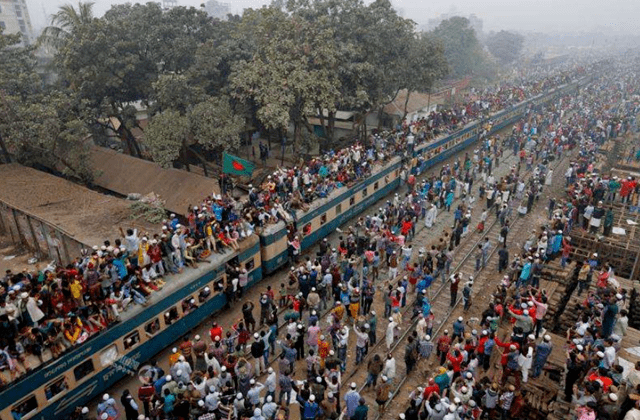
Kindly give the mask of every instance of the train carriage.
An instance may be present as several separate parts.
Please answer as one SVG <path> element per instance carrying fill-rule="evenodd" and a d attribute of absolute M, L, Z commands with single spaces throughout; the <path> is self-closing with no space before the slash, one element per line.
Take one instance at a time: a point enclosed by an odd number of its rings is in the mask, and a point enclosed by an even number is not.
<path fill-rule="evenodd" d="M 402 163 L 400 157 L 394 157 L 382 165 L 376 165 L 372 175 L 349 186 L 342 187 L 332 192 L 328 197 L 313 202 L 310 209 L 306 212 L 298 211 L 296 219 L 299 230 L 305 233 L 301 239 L 301 251 L 307 249 L 341 225 L 361 213 L 368 207 L 387 195 L 399 186 Z M 272 273 L 289 261 L 288 250 L 287 226 L 282 221 L 267 227 L 260 235 L 260 242 L 262 250 L 262 263 L 265 274 Z"/>
<path fill-rule="evenodd" d="M 182 275 L 169 277 L 164 288 L 154 293 L 153 303 L 145 307 L 136 306 L 121 314 L 121 322 L 92 337 L 55 359 L 11 383 L 0 392 L 0 416 L 1 420 L 60 418 L 87 402 L 128 374 L 136 374 L 140 365 L 199 324 L 206 318 L 224 307 L 226 300 L 225 294 L 217 290 L 216 284 L 226 280 L 226 267 L 228 263 L 238 264 L 247 269 L 249 276 L 248 288 L 263 278 L 258 237 L 253 235 L 242 243 L 239 251 L 213 255 L 209 264 L 202 262 L 198 268 L 186 270 Z"/>

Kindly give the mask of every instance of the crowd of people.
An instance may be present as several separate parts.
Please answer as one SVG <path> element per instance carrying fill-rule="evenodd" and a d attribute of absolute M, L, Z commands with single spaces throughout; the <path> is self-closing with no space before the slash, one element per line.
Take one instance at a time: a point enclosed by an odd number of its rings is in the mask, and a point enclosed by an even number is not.
<path fill-rule="evenodd" d="M 268 223 L 274 223 L 280 220 L 287 222 L 295 221 L 296 210 L 307 210 L 310 204 L 317 199 L 327 197 L 333 190 L 352 183 L 370 174 L 374 164 L 385 162 L 389 157 L 397 155 L 404 156 L 418 146 L 435 140 L 440 134 L 453 132 L 474 120 L 489 119 L 491 113 L 507 108 L 520 102 L 568 82 L 583 74 L 583 70 L 572 69 L 541 77 L 527 77 L 523 75 L 515 80 L 486 88 L 481 91 L 473 91 L 462 104 L 455 105 L 451 108 L 432 112 L 427 116 L 411 122 L 405 122 L 391 131 L 374 134 L 366 144 L 359 144 L 337 151 L 331 151 L 320 157 L 292 168 L 277 168 L 257 189 L 250 185 L 249 202 L 245 209 L 254 226 L 261 227 Z"/>
<path fill-rule="evenodd" d="M 389 351 L 397 339 L 402 318 L 401 307 L 414 304 L 413 316 L 419 317 L 418 328 L 410 339 L 404 360 L 408 374 L 420 358 L 428 358 L 437 343 L 430 341 L 435 318 L 424 292 L 435 279 L 452 280 L 452 303 L 457 299 L 459 275 L 449 276 L 454 253 L 462 237 L 469 233 L 471 212 L 477 197 L 488 201 L 476 230 L 482 230 L 489 212 L 494 212 L 505 228 L 503 250 L 508 231 L 510 202 L 525 199 L 520 172 L 526 160 L 506 169 L 506 175 L 495 180 L 492 175 L 504 148 L 527 148 L 537 166 L 533 176 L 525 185 L 538 193 L 548 174 L 548 157 L 560 155 L 570 141 L 540 141 L 531 149 L 531 122 L 541 121 L 540 137 L 546 133 L 546 127 L 560 125 L 559 118 L 542 125 L 543 114 L 532 113 L 508 138 L 485 138 L 477 151 L 452 165 L 444 165 L 438 174 L 421 181 L 405 174 L 407 193 L 398 194 L 371 215 L 361 218 L 332 245 L 327 239 L 322 240 L 315 256 L 295 261 L 285 281 L 275 290 L 268 285 L 257 304 L 242 301 L 242 318 L 226 329 L 214 322 L 207 336 L 185 337 L 170 357 L 169 371 L 165 372 L 154 363 L 138 393 L 138 402 L 127 392 L 122 398 L 127 418 L 249 418 L 253 420 L 288 418 L 294 395 L 302 419 L 337 418 L 342 412 L 348 419 L 366 419 L 369 408 L 355 383 L 342 384 L 347 365 L 347 354 L 355 354 L 355 364 L 366 363 L 367 376 L 365 392 L 374 392 L 380 411 L 384 409 L 394 382 L 398 379 L 397 362 L 391 353 L 368 355 L 370 347 L 378 342 L 378 324 L 384 324 L 384 343 Z M 412 241 L 421 222 L 428 229 L 434 228 L 439 210 L 453 212 L 453 227 L 445 229 L 438 243 L 429 250 L 421 249 L 414 252 Z M 106 394 L 98 410 L 98 418 L 107 419 L 117 416 L 115 400 Z M 475 338 L 484 340 L 495 334 L 499 316 L 487 316 L 486 334 Z M 454 352 L 452 356 L 438 341 L 437 354 L 461 366 L 461 356 Z M 453 327 L 453 341 L 464 337 L 464 324 L 460 319 Z M 462 294 L 468 310 L 473 279 L 464 283 Z M 374 300 L 381 298 L 385 304 L 381 320 L 372 308 Z M 485 265 L 490 244 L 480 251 L 480 264 Z M 328 313 L 328 327 L 320 324 L 323 313 Z M 227 290 L 232 301 L 239 297 L 235 290 Z M 295 372 L 296 362 L 304 367 L 302 372 Z M 450 410 L 443 400 L 439 409 Z M 519 276 L 512 274 L 514 284 Z"/>
<path fill-rule="evenodd" d="M 349 419 L 366 420 L 369 409 L 356 384 L 343 384 L 351 335 L 355 337 L 355 364 L 365 363 L 368 375 L 364 392 L 373 392 L 380 411 L 384 409 L 400 369 L 391 353 L 368 355 L 369 348 L 377 342 L 378 324 L 385 324 L 384 343 L 389 351 L 398 338 L 402 307 L 413 303 L 419 322 L 405 350 L 406 373 L 410 373 L 418 361 L 436 353 L 442 365 L 425 386 L 412 393 L 411 403 L 401 418 L 459 419 L 502 416 L 517 418 L 525 407 L 521 383 L 539 376 L 553 347 L 543 328 L 548 296 L 538 286 L 542 264 L 557 257 L 566 265 L 571 254 L 570 231 L 579 226 L 599 228 L 593 219 L 604 218 L 603 229 L 607 235 L 607 213 L 604 202 L 638 200 L 638 182 L 592 175 L 595 145 L 628 131 L 631 119 L 607 113 L 606 95 L 616 88 L 605 83 L 578 98 L 562 98 L 548 110 L 531 109 L 508 137 L 485 137 L 476 151 L 420 181 L 406 169 L 402 176 L 407 188 L 371 215 L 362 218 L 333 245 L 323 239 L 315 256 L 302 261 L 292 254 L 293 266 L 278 290 L 267 287 L 256 304 L 241 299 L 247 280 L 246 270 L 228 266 L 229 282 L 215 290 L 226 293 L 229 302 L 242 302 L 242 319 L 225 328 L 214 322 L 207 336 L 185 337 L 172 353 L 168 373 L 153 363 L 136 395 L 127 391 L 119 398 L 127 419 L 188 419 L 249 418 L 253 420 L 288 419 L 293 396 L 298 403 L 301 419 L 336 418 L 342 413 Z M 163 287 L 166 276 L 205 263 L 209 254 L 235 248 L 260 225 L 295 216 L 289 209 L 305 209 L 314 199 L 329 194 L 331 189 L 367 175 L 388 145 L 381 134 L 371 138 L 372 148 L 359 145 L 321 157 L 298 169 L 278 169 L 258 190 L 252 189 L 244 206 L 225 195 L 208 197 L 200 206 L 192 206 L 184 224 L 173 214 L 154 236 L 127 229 L 119 238 L 88 251 L 67 267 L 47 267 L 36 272 L 7 273 L 2 280 L 4 298 L 0 302 L 3 332 L 0 362 L 16 378 L 30 368 L 26 355 L 53 358 L 117 321 L 130 305 L 147 305 L 152 294 Z M 567 334 L 574 346 L 570 352 L 566 378 L 573 380 L 567 398 L 573 398 L 581 414 L 603 410 L 603 397 L 620 410 L 614 384 L 621 385 L 614 362 L 616 345 L 625 327 L 624 312 L 617 316 L 626 296 L 618 292 L 610 265 L 600 266 L 596 256 L 574 271 L 586 290 L 594 271 L 599 271 L 597 293 L 588 293 L 580 323 Z M 458 319 L 439 339 L 432 338 L 434 316 L 424 292 L 436 278 L 451 282 L 452 305 L 462 284 L 465 310 L 470 309 L 473 280 L 450 273 L 456 247 L 471 230 L 481 231 L 492 212 L 501 224 L 501 244 L 479 245 L 475 268 L 485 267 L 489 248 L 498 245 L 499 268 L 506 273 L 481 321 L 481 330 L 468 331 L 465 319 Z M 522 251 L 510 260 L 507 240 L 513 202 L 521 214 L 528 213 L 553 174 L 547 163 L 578 146 L 578 157 L 567 172 L 567 200 L 549 202 L 549 224 L 533 232 Z M 409 124 L 389 138 L 393 142 L 423 141 L 452 121 L 511 103 L 569 80 L 558 76 L 526 88 L 504 87 L 469 106 L 451 112 L 457 119 L 436 113 L 432 118 Z M 414 250 L 412 240 L 421 222 L 430 230 L 441 212 L 453 212 L 453 224 L 431 248 Z M 118 419 L 120 407 L 106 394 L 96 410 L 100 420 Z M 503 177 L 493 175 L 507 149 L 520 159 Z M 480 379 L 499 350 L 501 377 L 494 382 Z M 514 326 L 509 338 L 501 341 L 497 332 L 509 322 Z M 385 302 L 381 320 L 372 308 L 375 296 Z M 472 228 L 471 209 L 483 205 L 487 207 Z M 77 418 L 93 418 L 87 408 L 78 408 Z M 535 174 L 526 181 L 520 174 L 525 165 Z M 319 325 L 324 311 L 328 311 L 328 327 Z M 640 378 L 633 386 L 640 396 Z M 296 361 L 307 368 L 296 372 Z M 396 151 L 406 147 L 406 143 L 396 143 Z M 563 116 L 574 113 L 564 124 Z"/>
<path fill-rule="evenodd" d="M 602 209 L 594 216 L 607 218 L 602 201 L 615 202 L 618 189 L 617 180 L 593 172 L 596 159 L 595 149 L 606 140 L 625 133 L 632 123 L 638 110 L 634 104 L 624 113 L 610 112 L 612 102 L 621 100 L 615 92 L 617 81 L 605 78 L 598 87 L 585 92 L 574 115 L 559 134 L 564 144 L 578 146 L 578 155 L 567 171 L 567 197 L 555 197 L 550 199 L 548 223 L 535 229 L 514 258 L 499 254 L 498 271 L 507 271 L 482 314 L 477 329 L 468 330 L 473 321 L 460 318 L 453 323 L 451 335 L 447 329 L 432 343 L 428 322 L 421 320 L 415 333 L 423 338 L 426 358 L 435 349 L 441 365 L 425 385 L 412 392 L 409 406 L 400 417 L 404 419 L 436 419 L 523 418 L 526 414 L 526 390 L 522 384 L 540 376 L 554 347 L 552 338 L 544 329 L 549 297 L 540 286 L 540 268 L 557 257 L 565 267 L 573 255 L 570 235 L 573 229 L 590 230 L 595 233 L 611 234 L 611 223 L 592 223 L 594 212 L 583 216 L 583 210 L 589 206 Z M 573 280 L 577 282 L 577 295 L 587 292 L 575 325 L 566 332 L 566 366 L 564 372 L 564 394 L 559 397 L 572 404 L 576 419 L 640 419 L 640 363 L 625 376 L 617 358 L 621 340 L 628 328 L 627 293 L 616 280 L 612 265 L 599 260 L 596 252 L 585 261 L 576 261 L 571 271 Z M 638 196 L 635 186 L 635 179 L 626 180 L 628 186 L 623 203 L 634 203 Z M 637 82 L 632 82 L 627 88 L 626 95 L 637 93 Z M 491 358 L 499 360 L 498 366 L 492 367 Z M 501 332 L 507 330 L 507 339 L 500 339 Z M 594 287 L 590 287 L 592 279 L 598 278 Z"/>
<path fill-rule="evenodd" d="M 240 242 L 265 225 L 279 220 L 294 221 L 296 209 L 306 210 L 314 199 L 327 196 L 334 189 L 371 174 L 373 164 L 425 141 L 429 141 L 442 132 L 451 130 L 475 118 L 567 82 L 578 73 L 567 71 L 541 79 L 520 80 L 520 84 L 505 84 L 478 93 L 465 105 L 449 110 L 434 112 L 427 118 L 416 121 L 391 132 L 372 136 L 369 146 L 357 145 L 314 159 L 298 168 L 276 170 L 260 187 L 251 189 L 245 203 L 239 203 L 228 194 L 228 181 L 222 178 L 220 190 L 226 193 L 211 195 L 195 206 L 191 206 L 183 220 L 172 213 L 157 233 L 139 232 L 135 229 L 121 230 L 119 237 L 86 250 L 71 264 L 64 266 L 56 264 L 16 273 L 7 271 L 1 281 L 0 315 L 2 330 L 0 362 L 9 369 L 12 380 L 46 361 L 53 359 L 120 320 L 122 312 L 135 305 L 147 306 L 155 291 L 162 289 L 168 276 L 181 273 L 185 266 L 194 267 L 207 262 L 208 255 L 238 249 Z M 465 158 L 464 167 L 443 168 L 439 181 L 434 179 L 417 186 L 422 207 L 416 207 L 413 199 L 391 207 L 394 219 L 387 237 L 408 236 L 406 222 L 395 229 L 396 222 L 418 213 L 429 221 L 436 217 L 429 202 L 449 210 L 453 199 L 470 193 L 476 166 L 483 175 L 488 154 L 493 153 L 497 165 L 501 151 L 491 149 L 474 154 L 472 174 L 469 156 Z M 291 232 L 290 249 L 295 254 L 296 236 L 297 232 Z M 241 273 L 238 288 L 246 285 L 247 273 Z M 403 177 L 410 183 L 414 178 L 406 169 Z M 469 201 L 455 212 L 472 205 Z"/>

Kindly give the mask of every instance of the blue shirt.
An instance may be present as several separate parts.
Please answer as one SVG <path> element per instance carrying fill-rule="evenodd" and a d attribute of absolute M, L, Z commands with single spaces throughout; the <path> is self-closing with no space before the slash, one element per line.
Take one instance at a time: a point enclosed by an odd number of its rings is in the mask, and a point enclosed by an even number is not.
<path fill-rule="evenodd" d="M 344 398 L 347 411 L 348 418 L 352 418 L 355 413 L 355 411 L 359 404 L 360 396 L 357 391 L 351 390 L 346 393 Z"/>

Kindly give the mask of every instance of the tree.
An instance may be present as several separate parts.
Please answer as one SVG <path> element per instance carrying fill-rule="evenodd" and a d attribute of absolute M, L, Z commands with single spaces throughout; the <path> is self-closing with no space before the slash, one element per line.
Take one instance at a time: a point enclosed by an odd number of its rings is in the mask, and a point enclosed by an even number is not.
<path fill-rule="evenodd" d="M 282 11 L 272 7 L 255 10 L 244 11 L 248 20 L 243 19 L 243 31 L 254 31 L 258 35 L 256 51 L 250 60 L 239 62 L 230 81 L 235 98 L 245 101 L 252 101 L 257 105 L 256 116 L 269 129 L 286 131 L 290 121 L 294 127 L 294 151 L 301 138 L 301 129 L 307 129 L 309 133 L 314 132 L 308 120 L 308 116 L 315 108 L 319 107 L 333 110 L 338 96 L 337 58 L 331 42 L 333 34 L 330 30 L 322 29 L 322 26 L 295 16 L 289 16 Z"/>
<path fill-rule="evenodd" d="M 107 129 L 114 129 L 124 141 L 128 152 L 135 156 L 141 157 L 141 149 L 132 131 L 133 127 L 142 130 L 137 121 L 132 104 L 138 101 L 148 105 L 153 94 L 153 84 L 163 72 L 184 73 L 194 64 L 197 46 L 212 35 L 211 21 L 204 12 L 192 8 L 176 7 L 165 13 L 157 2 L 144 5 L 136 4 L 115 5 L 100 19 L 95 19 L 77 30 L 74 42 L 69 42 L 60 50 L 62 79 L 82 98 L 86 100 L 94 110 L 93 123 Z"/>
<path fill-rule="evenodd" d="M 436 80 L 443 78 L 448 73 L 449 69 L 447 61 L 444 54 L 444 48 L 440 40 L 435 38 L 429 34 L 423 33 L 417 37 L 412 39 L 409 45 L 408 57 L 407 58 L 408 65 L 402 67 L 402 72 L 400 78 L 400 85 L 402 85 L 407 89 L 407 93 L 404 105 L 403 116 L 401 120 L 405 119 L 408 113 L 407 108 L 411 93 L 415 91 L 420 92 L 430 92 Z"/>
<path fill-rule="evenodd" d="M 190 128 L 194 141 L 208 149 L 212 149 L 233 150 L 239 148 L 240 135 L 244 126 L 243 118 L 233 112 L 229 102 L 228 98 L 216 97 L 209 97 L 206 100 L 195 105 L 189 114 Z"/>
<path fill-rule="evenodd" d="M 78 116 L 78 108 L 83 106 L 65 92 L 55 91 L 38 97 L 38 101 L 26 102 L 8 99 L 0 102 L 0 112 L 7 117 L 0 124 L 1 130 L 7 134 L 7 144 L 19 163 L 27 165 L 39 164 L 60 171 L 65 175 L 69 175 L 86 183 L 90 183 L 93 178 L 93 172 L 89 164 L 90 142 L 88 138 L 89 133 L 86 125 Z"/>
<path fill-rule="evenodd" d="M 51 47 L 57 51 L 73 40 L 74 36 L 81 27 L 89 23 L 93 20 L 93 2 L 80 2 L 79 0 L 77 10 L 73 5 L 69 4 L 64 5 L 59 8 L 58 12 L 51 17 L 51 25 L 45 28 L 38 39 L 38 44 Z"/>
<path fill-rule="evenodd" d="M 241 61 L 247 61 L 251 59 L 256 48 L 255 37 L 252 33 L 241 30 L 241 19 L 237 16 L 232 16 L 226 21 L 215 21 L 211 26 L 216 29 L 212 33 L 212 37 L 199 45 L 195 53 L 195 61 L 186 73 L 190 83 L 199 86 L 206 94 L 214 96 L 229 93 L 230 79 L 234 66 Z"/>
<path fill-rule="evenodd" d="M 153 92 L 151 96 L 152 104 L 150 105 L 152 114 L 166 110 L 176 110 L 182 115 L 186 115 L 192 104 L 201 100 L 204 96 L 200 88 L 191 84 L 186 75 L 173 73 L 160 75 L 157 81 L 152 84 Z"/>
<path fill-rule="evenodd" d="M 156 115 L 150 120 L 145 133 L 145 141 L 148 145 L 154 161 L 163 167 L 167 168 L 172 166 L 173 162 L 186 152 L 189 129 L 189 122 L 187 117 L 174 110 L 169 110 Z M 187 163 L 187 171 L 189 167 Z"/>
<path fill-rule="evenodd" d="M 456 16 L 443 21 L 434 29 L 432 33 L 434 37 L 440 39 L 444 46 L 444 53 L 451 70 L 452 77 L 462 77 L 473 73 L 476 63 L 474 59 L 474 54 L 481 48 L 474 30 L 466 18 Z"/>
<path fill-rule="evenodd" d="M 395 97 L 398 91 L 404 87 L 404 69 L 408 62 L 409 46 L 414 38 L 415 23 L 399 16 L 388 0 L 377 0 L 367 5 L 361 0 L 288 0 L 286 9 L 293 15 L 304 19 L 334 33 L 330 41 L 339 65 L 335 70 L 339 92 L 333 107 L 329 108 L 326 119 L 320 107 L 316 110 L 328 138 L 332 139 L 335 120 L 335 110 L 354 110 L 364 114 L 378 110 Z M 363 123 L 366 117 L 362 117 L 358 120 Z"/>
<path fill-rule="evenodd" d="M 517 33 L 502 30 L 499 32 L 490 34 L 486 40 L 486 44 L 490 52 L 495 58 L 499 60 L 501 64 L 506 65 L 511 63 L 517 59 L 520 55 L 524 44 L 524 37 Z"/>

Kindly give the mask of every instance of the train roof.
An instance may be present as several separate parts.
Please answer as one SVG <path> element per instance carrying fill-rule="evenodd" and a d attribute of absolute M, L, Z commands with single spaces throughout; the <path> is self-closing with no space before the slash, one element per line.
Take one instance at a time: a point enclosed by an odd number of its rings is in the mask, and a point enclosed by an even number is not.
<path fill-rule="evenodd" d="M 0 165 L 0 177 L 2 181 L 0 191 L 0 201 L 17 210 L 56 227 L 68 236 L 88 246 L 99 245 L 106 239 L 119 236 L 118 227 L 134 227 L 142 231 L 155 231 L 157 226 L 139 219 L 131 219 L 130 202 L 116 197 L 98 193 L 67 180 L 32 168 L 13 163 Z"/>
<path fill-rule="evenodd" d="M 137 326 L 145 324 L 156 317 L 161 315 L 171 307 L 181 304 L 182 300 L 198 291 L 202 284 L 206 284 L 224 272 L 223 265 L 238 255 L 241 262 L 254 254 L 259 254 L 258 239 L 257 235 L 252 235 L 240 243 L 239 251 L 228 251 L 222 254 L 213 254 L 209 259 L 210 263 L 199 263 L 198 268 L 185 269 L 182 274 L 165 277 L 166 285 L 162 290 L 154 291 L 150 300 L 150 305 L 145 306 L 137 305 L 131 307 L 128 311 L 120 313 L 120 322 L 111 325 L 106 329 L 89 337 L 85 342 L 70 349 L 57 358 L 49 360 L 39 365 L 25 375 L 18 378 L 8 383 L 6 387 L 0 391 L 2 397 L 19 395 L 19 398 L 28 393 L 31 389 L 57 377 L 67 369 L 84 360 L 86 356 L 102 349 L 105 342 L 111 343 L 134 330 Z M 210 296 L 215 296 L 213 289 Z"/>
<path fill-rule="evenodd" d="M 218 267 L 226 263 L 235 257 L 240 255 L 240 261 L 249 256 L 243 254 L 258 242 L 258 238 L 255 234 L 237 244 L 241 247 L 237 252 L 229 249 L 222 254 L 213 253 L 207 260 L 209 263 L 203 262 L 199 263 L 197 268 L 188 268 L 178 275 L 164 276 L 165 285 L 161 290 L 155 291 L 151 294 L 150 303 L 152 305 L 161 301 L 175 292 L 188 286 L 193 282 L 210 272 L 213 268 Z M 123 322 L 134 317 L 149 308 L 140 305 L 136 305 L 124 312 L 120 313 L 120 317 Z M 178 305 L 181 302 L 173 302 Z"/>
<path fill-rule="evenodd" d="M 369 177 L 352 185 L 342 187 L 334 190 L 326 197 L 313 201 L 309 207 L 309 211 L 296 210 L 296 217 L 298 221 L 305 223 L 311 214 L 311 218 L 315 217 L 314 213 L 315 213 L 325 205 L 338 197 L 348 191 L 361 186 L 368 182 L 371 182 L 377 174 L 384 170 L 388 170 L 400 162 L 400 158 L 394 155 L 389 161 L 383 164 L 375 163 L 373 165 L 372 176 Z M 284 222 L 280 221 L 278 223 L 267 225 L 263 231 L 263 235 L 269 235 L 279 231 L 285 227 Z"/>

